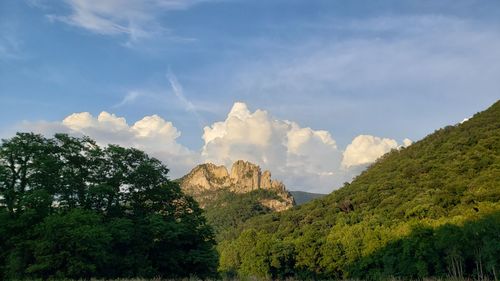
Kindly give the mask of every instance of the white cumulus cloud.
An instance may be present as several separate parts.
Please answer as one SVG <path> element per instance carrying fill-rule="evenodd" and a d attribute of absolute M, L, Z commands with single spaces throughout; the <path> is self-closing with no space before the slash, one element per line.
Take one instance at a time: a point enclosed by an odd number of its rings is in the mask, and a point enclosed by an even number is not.
<path fill-rule="evenodd" d="M 392 149 L 398 148 L 398 144 L 395 140 L 386 138 L 381 138 L 368 135 L 359 135 L 347 146 L 343 156 L 342 163 L 343 167 L 350 167 L 358 165 L 368 164 L 373 162 L 377 159 L 384 154 L 388 152 Z"/>
<path fill-rule="evenodd" d="M 204 159 L 230 165 L 234 160 L 242 159 L 265 164 L 283 160 L 286 155 L 286 148 L 283 142 L 285 140 L 288 124 L 271 119 L 266 111 L 260 110 L 251 113 L 245 103 L 235 103 L 224 121 L 218 122 L 204 128 L 204 132 L 202 137 L 205 143 L 202 149 L 202 155 Z"/>
<path fill-rule="evenodd" d="M 407 147 L 411 145 L 413 142 L 413 141 L 407 138 L 403 139 L 403 147 Z"/>
<path fill-rule="evenodd" d="M 51 135 L 57 132 L 63 132 L 78 136 L 85 135 L 94 139 L 101 145 L 116 144 L 127 147 L 134 147 L 145 151 L 155 157 L 160 158 L 171 170 L 172 177 L 181 177 L 185 171 L 190 168 L 198 162 L 198 155 L 177 142 L 177 139 L 181 134 L 173 124 L 156 115 L 146 116 L 132 125 L 128 124 L 125 118 L 103 111 L 96 118 L 88 112 L 74 113 L 66 117 L 60 122 L 28 122 L 24 123 L 24 128 L 29 130 L 47 135 Z"/>
<path fill-rule="evenodd" d="M 236 102 L 225 119 L 205 127 L 202 136 L 204 143 L 199 151 L 190 150 L 177 141 L 181 133 L 173 124 L 157 115 L 146 116 L 132 124 L 128 124 L 126 119 L 104 111 L 96 117 L 88 112 L 74 113 L 58 122 L 25 122 L 23 128 L 50 136 L 57 132 L 63 132 L 78 136 L 86 135 L 94 139 L 101 145 L 114 144 L 141 149 L 163 161 L 171 170 L 172 178 L 181 177 L 197 164 L 204 162 L 212 162 L 230 167 L 233 162 L 240 159 L 253 162 L 272 172 L 274 178 L 282 180 L 289 189 L 326 193 L 341 186 L 343 182 L 349 181 L 369 164 L 392 149 L 396 149 L 410 145 L 412 140 L 405 139 L 401 145 L 393 139 L 376 137 L 369 135 L 358 135 L 343 151 L 337 144 L 330 132 L 301 126 L 295 122 L 287 120 L 280 120 L 273 117 L 267 111 L 259 109 L 251 111 L 245 103 Z"/>
<path fill-rule="evenodd" d="M 380 156 L 394 148 L 399 148 L 398 144 L 395 140 L 365 135 L 357 136 L 347 148 L 345 152 L 340 149 L 331 134 L 326 131 L 303 127 L 293 121 L 273 119 L 267 111 L 262 110 L 250 111 L 245 103 L 235 103 L 224 121 L 216 122 L 204 128 L 203 139 L 205 143 L 202 149 L 202 160 L 228 165 L 241 158 L 261 165 L 265 169 L 270 169 L 274 176 L 284 181 L 289 188 L 321 192 L 329 192 L 333 188 L 341 186 L 343 182 L 348 181 L 362 170 L 359 166 L 373 162 Z"/>

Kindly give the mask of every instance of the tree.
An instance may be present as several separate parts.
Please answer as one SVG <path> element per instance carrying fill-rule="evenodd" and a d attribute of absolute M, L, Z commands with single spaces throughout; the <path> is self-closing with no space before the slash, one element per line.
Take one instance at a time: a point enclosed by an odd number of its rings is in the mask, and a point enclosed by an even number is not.
<path fill-rule="evenodd" d="M 19 133 L 11 139 L 2 141 L 0 149 L 0 234 L 8 239 L 0 241 L 0 278 L 78 278 L 101 277 L 109 278 L 128 277 L 184 277 L 196 274 L 202 277 L 212 276 L 216 273 L 217 257 L 214 247 L 215 243 L 212 229 L 206 222 L 198 205 L 192 198 L 183 194 L 178 184 L 168 179 L 168 169 L 159 160 L 150 157 L 140 150 L 112 145 L 102 148 L 89 138 L 75 138 L 61 133 L 49 138 L 30 133 Z"/>
<path fill-rule="evenodd" d="M 109 258 L 109 245 L 111 237 L 103 223 L 103 218 L 97 212 L 75 208 L 64 214 L 55 213 L 45 218 L 44 221 L 35 227 L 35 238 L 32 242 L 34 262 L 26 269 L 27 273 L 44 278 L 52 277 L 63 278 L 89 278 L 96 275 L 106 263 Z"/>

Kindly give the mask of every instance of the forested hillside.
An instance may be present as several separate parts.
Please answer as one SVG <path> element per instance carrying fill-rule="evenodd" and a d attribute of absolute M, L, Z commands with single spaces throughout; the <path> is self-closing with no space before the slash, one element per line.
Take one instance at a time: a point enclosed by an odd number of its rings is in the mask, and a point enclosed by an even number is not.
<path fill-rule="evenodd" d="M 177 180 L 181 184 L 182 191 L 194 198 L 204 210 L 204 214 L 209 224 L 214 227 L 217 241 L 226 240 L 230 235 L 234 235 L 234 229 L 250 218 L 260 215 L 291 209 L 294 205 L 294 198 L 286 189 L 285 185 L 281 182 L 272 178 L 270 170 L 262 171 L 258 165 L 242 160 L 238 160 L 233 163 L 229 170 L 224 166 L 218 166 L 212 163 L 206 163 L 198 165 L 191 170 L 188 174 Z"/>
<path fill-rule="evenodd" d="M 159 161 L 136 149 L 129 149 L 112 145 L 102 148 L 89 138 L 74 138 L 60 133 L 51 139 L 29 133 L 19 133 L 12 138 L 1 142 L 0 153 L 0 280 L 12 280 L 61 278 L 88 279 L 93 278 L 152 277 L 187 277 L 194 275 L 201 277 L 213 277 L 216 273 L 217 256 L 212 228 L 208 226 L 197 203 L 190 197 L 183 194 L 178 184 L 168 179 L 168 169 Z"/>
<path fill-rule="evenodd" d="M 249 219 L 257 216 L 277 212 L 261 203 L 264 200 L 280 200 L 281 198 L 272 190 L 264 190 L 260 189 L 246 193 L 238 193 L 222 190 L 217 191 L 213 196 L 213 200 L 207 203 L 204 209 L 204 216 L 206 217 L 207 221 L 213 228 L 218 242 L 228 239 L 233 238 L 235 233 L 234 229 L 240 226 Z"/>
<path fill-rule="evenodd" d="M 419 278 L 434 276 L 472 277 L 498 279 L 500 267 L 500 101 L 464 123 L 440 129 L 413 145 L 395 150 L 385 155 L 350 183 L 325 197 L 282 213 L 262 216 L 249 220 L 234 233 L 237 238 L 220 243 L 220 270 L 228 275 L 255 276 L 278 278 L 293 276 L 300 278 L 359 278 L 374 279 L 390 277 Z"/>

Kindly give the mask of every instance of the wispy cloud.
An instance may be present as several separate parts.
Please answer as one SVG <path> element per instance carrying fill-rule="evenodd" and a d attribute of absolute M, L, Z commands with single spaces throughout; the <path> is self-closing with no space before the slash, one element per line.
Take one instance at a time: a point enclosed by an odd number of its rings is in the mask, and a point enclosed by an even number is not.
<path fill-rule="evenodd" d="M 70 7 L 71 11 L 68 15 L 52 14 L 46 16 L 51 20 L 57 21 L 82 28 L 95 33 L 103 35 L 118 35 L 123 34 L 128 36 L 130 40 L 127 44 L 130 45 L 130 41 L 134 41 L 160 33 L 167 33 L 171 31 L 167 28 L 162 26 L 158 21 L 159 14 L 169 11 L 187 9 L 202 0 L 108 0 L 104 1 L 100 0 L 65 0 L 66 4 Z M 181 38 L 179 37 L 173 36 L 173 38 Z"/>
<path fill-rule="evenodd" d="M 245 91 L 259 89 L 261 94 L 285 92 L 300 95 L 310 92 L 354 92 L 364 96 L 370 93 L 385 93 L 385 96 L 396 95 L 413 95 L 417 92 L 434 94 L 436 93 L 454 95 L 459 92 L 488 87 L 490 91 L 497 88 L 500 71 L 498 64 L 500 52 L 500 33 L 498 29 L 457 18 L 440 16 L 413 16 L 411 17 L 389 17 L 350 22 L 346 24 L 336 24 L 333 28 L 342 30 L 352 35 L 345 38 L 321 39 L 314 38 L 313 42 L 306 42 L 300 47 L 295 47 L 288 52 L 284 50 L 281 55 L 277 55 L 269 60 L 252 62 L 242 66 L 243 71 L 235 71 L 237 84 Z"/>
<path fill-rule="evenodd" d="M 195 104 L 185 95 L 183 87 L 173 73 L 170 70 L 165 76 L 167 84 L 164 79 L 162 83 L 153 84 L 146 86 L 136 87 L 124 92 L 110 108 L 115 109 L 125 107 L 138 107 L 156 108 L 159 110 L 177 110 L 184 111 L 194 117 L 200 126 L 206 123 L 203 117 L 204 113 L 213 114 L 217 114 L 224 111 L 225 107 L 219 103 L 208 102 L 197 100 Z"/>
<path fill-rule="evenodd" d="M 205 123 L 199 113 L 195 105 L 184 95 L 184 91 L 182 86 L 179 82 L 177 78 L 171 70 L 169 70 L 166 75 L 166 77 L 168 80 L 170 84 L 172 91 L 184 107 L 185 110 L 192 113 L 197 119 L 201 127 L 204 123 Z"/>
<path fill-rule="evenodd" d="M 121 101 L 113 106 L 111 107 L 116 108 L 121 107 L 125 105 L 133 103 L 139 97 L 144 95 L 144 93 L 143 92 L 137 91 L 133 90 L 135 91 L 131 91 L 126 94 Z"/>
<path fill-rule="evenodd" d="M 13 25 L 9 24 L 1 23 L 0 26 L 0 60 L 23 59 L 24 57 L 22 51 L 22 41 L 18 38 L 16 29 Z"/>
<path fill-rule="evenodd" d="M 169 81 L 170 84 L 173 92 L 176 96 L 185 106 L 186 110 L 191 111 L 196 111 L 194 105 L 184 96 L 182 85 L 178 82 L 177 78 L 173 73 L 169 71 L 166 76 Z"/>
<path fill-rule="evenodd" d="M 361 117 L 376 113 L 370 122 L 371 130 L 386 130 L 387 124 L 381 125 L 373 123 L 396 113 L 402 116 L 397 126 L 403 129 L 407 124 L 401 120 L 420 120 L 415 126 L 419 133 L 410 137 L 416 138 L 425 135 L 430 127 L 421 122 L 427 119 L 435 126 L 447 124 L 451 115 L 439 114 L 422 116 L 419 111 L 410 107 L 410 103 L 432 100 L 426 107 L 439 107 L 443 101 L 457 106 L 497 99 L 500 82 L 500 33 L 499 28 L 476 21 L 449 16 L 421 16 L 384 17 L 332 24 L 320 33 L 322 37 L 317 36 L 296 45 L 281 41 L 284 47 L 262 59 L 244 60 L 224 78 L 228 83 L 218 82 L 213 84 L 226 85 L 224 91 L 261 99 L 265 101 L 272 100 L 273 104 L 307 108 L 314 108 L 316 115 L 331 114 L 332 110 L 344 110 L 343 117 L 349 108 L 353 128 L 364 126 Z M 307 110 L 296 110 L 295 116 L 310 114 Z M 391 113 L 381 111 L 380 107 L 391 108 Z M 342 34 L 329 37 L 324 34 Z M 408 106 L 411 110 L 403 110 Z"/>

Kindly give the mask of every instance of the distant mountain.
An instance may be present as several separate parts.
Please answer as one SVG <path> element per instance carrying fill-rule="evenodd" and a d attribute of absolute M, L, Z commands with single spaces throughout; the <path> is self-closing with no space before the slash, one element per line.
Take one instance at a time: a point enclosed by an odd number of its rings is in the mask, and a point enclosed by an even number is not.
<path fill-rule="evenodd" d="M 310 201 L 317 198 L 322 198 L 320 197 L 326 196 L 326 194 L 312 193 L 301 191 L 290 191 L 295 200 L 296 205 L 301 205 Z"/>
<path fill-rule="evenodd" d="M 294 197 L 287 191 L 285 186 L 282 182 L 272 179 L 270 170 L 262 172 L 259 166 L 249 162 L 239 160 L 232 165 L 230 174 L 225 166 L 218 166 L 211 163 L 207 163 L 196 166 L 186 175 L 178 180 L 183 191 L 195 199 L 205 211 L 205 215 L 208 221 L 215 229 L 218 240 L 225 239 L 225 234 L 231 231 L 249 218 L 259 215 L 275 212 L 280 212 L 289 209 L 295 205 Z"/>
<path fill-rule="evenodd" d="M 440 129 L 421 140 L 405 148 L 396 149 L 383 156 L 350 183 L 324 197 L 284 212 L 265 215 L 250 219 L 231 235 L 236 238 L 219 245 L 220 259 L 220 270 L 230 275 L 253 276 L 275 279 L 294 277 L 300 279 L 424 279 L 430 277 L 472 278 L 478 280 L 497 279 L 500 270 L 500 100 L 485 111 L 462 123 Z"/>

